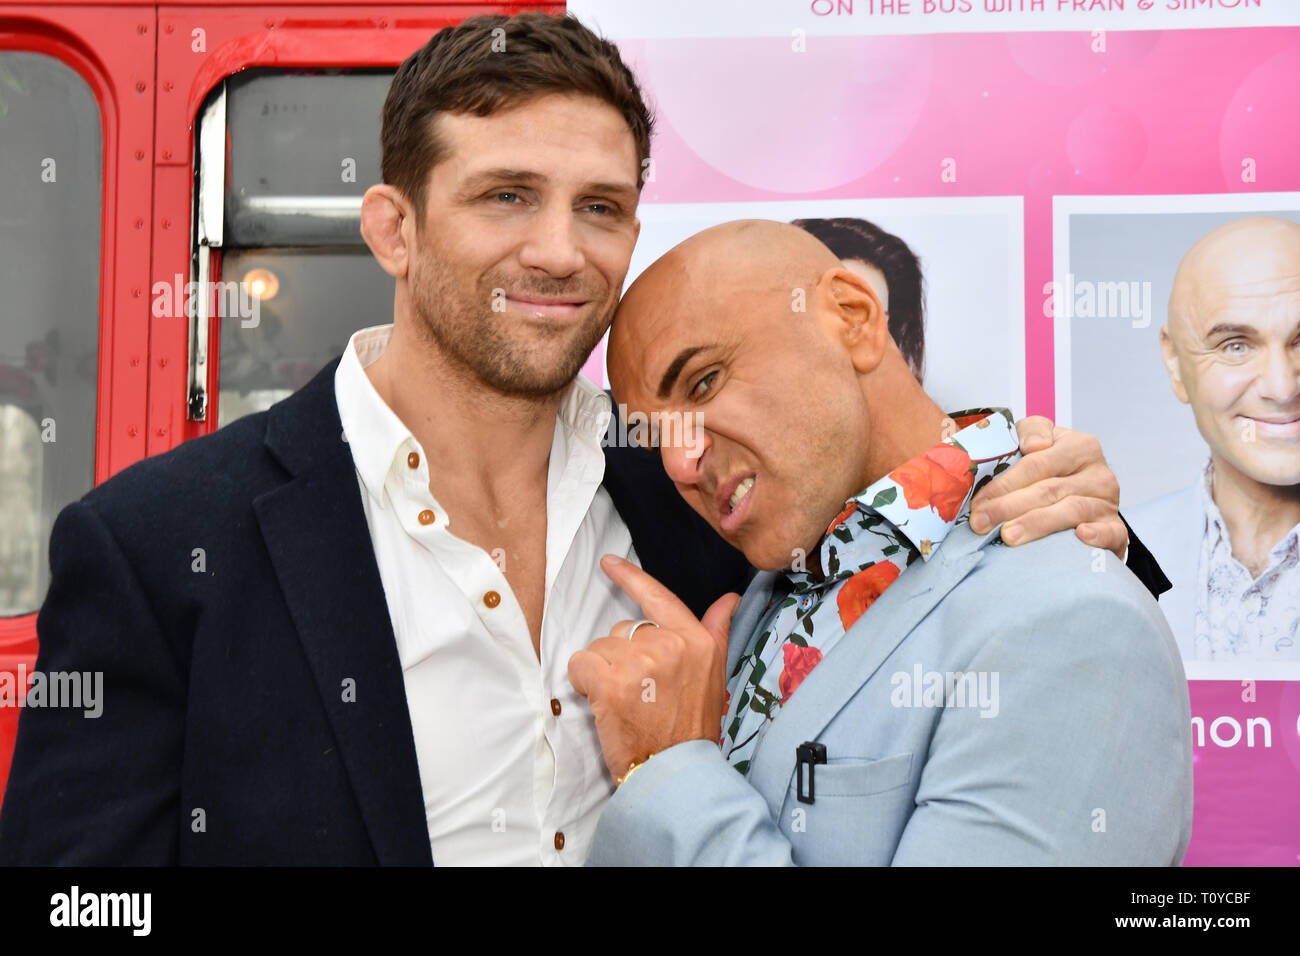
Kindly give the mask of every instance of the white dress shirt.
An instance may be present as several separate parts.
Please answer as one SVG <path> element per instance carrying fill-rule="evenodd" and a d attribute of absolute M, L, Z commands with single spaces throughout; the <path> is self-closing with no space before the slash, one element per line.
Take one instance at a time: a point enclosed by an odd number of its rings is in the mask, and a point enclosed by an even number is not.
<path fill-rule="evenodd" d="M 363 504 L 395 635 L 413 730 L 433 860 L 436 865 L 582 865 L 599 815 L 614 786 L 605 767 L 589 706 L 574 691 L 567 677 L 568 658 L 621 619 L 641 617 L 639 610 L 598 568 L 600 555 L 611 552 L 637 562 L 628 530 L 601 483 L 604 471 L 603 440 L 611 412 L 608 397 L 580 375 L 564 396 L 558 412 L 547 477 L 546 574 L 539 663 L 524 614 L 498 564 L 505 552 L 489 553 L 455 535 L 455 519 L 434 498 L 429 487 L 430 471 L 455 467 L 455 462 L 433 461 L 379 395 L 363 370 L 386 349 L 393 330 L 391 324 L 354 333 L 335 376 L 336 399 L 361 486 Z"/>
<path fill-rule="evenodd" d="M 1257 579 L 1233 556 L 1227 526 L 1213 498 L 1213 460 L 1206 465 L 1200 484 L 1201 502 L 1205 510 L 1205 528 L 1198 568 L 1197 605 L 1195 619 L 1195 651 L 1197 660 L 1219 661 L 1241 659 L 1256 661 L 1300 660 L 1300 525 L 1295 526 L 1270 550 L 1268 566 Z"/>

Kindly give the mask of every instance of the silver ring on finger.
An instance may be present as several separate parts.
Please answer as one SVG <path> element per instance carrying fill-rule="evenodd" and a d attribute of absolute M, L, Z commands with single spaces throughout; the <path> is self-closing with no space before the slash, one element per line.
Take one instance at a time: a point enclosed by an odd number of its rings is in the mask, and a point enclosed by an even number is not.
<path fill-rule="evenodd" d="M 659 627 L 659 625 L 651 621 L 642 619 L 632 624 L 626 635 L 627 640 L 631 640 L 637 629 L 643 626 Z"/>

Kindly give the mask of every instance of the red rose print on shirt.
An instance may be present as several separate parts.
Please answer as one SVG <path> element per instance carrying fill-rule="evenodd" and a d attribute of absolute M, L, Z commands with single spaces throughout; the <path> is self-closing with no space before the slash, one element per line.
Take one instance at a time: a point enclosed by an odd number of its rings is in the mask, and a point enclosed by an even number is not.
<path fill-rule="evenodd" d="M 945 521 L 950 522 L 955 518 L 972 484 L 971 459 L 964 451 L 951 445 L 941 444 L 931 449 L 918 459 L 910 461 L 891 472 L 890 477 L 902 487 L 908 506 L 913 509 L 929 506 Z"/>
<path fill-rule="evenodd" d="M 823 658 L 822 652 L 815 647 L 802 647 L 792 643 L 786 643 L 783 648 L 784 660 L 784 668 L 779 680 L 779 688 L 782 694 L 781 704 L 784 704 L 812 670 Z"/>
<path fill-rule="evenodd" d="M 840 514 L 835 518 L 829 526 L 826 533 L 829 534 L 838 526 L 857 510 L 857 506 L 856 502 L 850 501 Z"/>
<path fill-rule="evenodd" d="M 852 627 L 865 611 L 899 576 L 900 572 L 897 566 L 891 561 L 885 560 L 877 563 L 857 573 L 846 581 L 837 594 L 837 602 L 842 626 L 846 632 Z"/>
<path fill-rule="evenodd" d="M 990 413 L 986 411 L 980 411 L 967 415 L 962 415 L 958 416 L 953 419 L 958 429 L 963 429 L 979 422 L 983 421 L 987 424 L 979 426 L 982 428 L 987 426 Z"/>

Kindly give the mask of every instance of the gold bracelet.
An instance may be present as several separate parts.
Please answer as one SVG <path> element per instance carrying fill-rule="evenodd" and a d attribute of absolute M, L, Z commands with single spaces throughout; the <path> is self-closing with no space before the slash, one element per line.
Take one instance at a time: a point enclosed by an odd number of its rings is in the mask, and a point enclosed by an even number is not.
<path fill-rule="evenodd" d="M 637 768 L 638 769 L 644 765 L 644 761 L 639 763 L 634 761 L 630 764 L 626 773 L 621 777 L 616 779 L 616 786 L 620 786 L 630 778 Z"/>

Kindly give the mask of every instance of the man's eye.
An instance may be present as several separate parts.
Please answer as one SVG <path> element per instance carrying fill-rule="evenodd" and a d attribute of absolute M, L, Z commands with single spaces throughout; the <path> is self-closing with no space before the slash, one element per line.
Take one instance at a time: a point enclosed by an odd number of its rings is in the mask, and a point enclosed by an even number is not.
<path fill-rule="evenodd" d="M 614 212 L 613 208 L 607 204 L 601 203 L 588 203 L 583 208 L 603 216 L 610 215 Z"/>
<path fill-rule="evenodd" d="M 504 191 L 493 194 L 492 198 L 494 199 L 503 201 L 508 203 L 520 199 L 519 194 L 507 191 Z"/>
<path fill-rule="evenodd" d="M 1236 339 L 1225 343 L 1220 347 L 1223 352 L 1230 356 L 1238 357 L 1244 355 L 1248 350 L 1248 345 L 1244 340 Z"/>
<path fill-rule="evenodd" d="M 715 371 L 709 373 L 698 381 L 692 389 L 690 393 L 690 397 L 697 400 L 705 396 L 711 389 L 718 373 Z"/>

